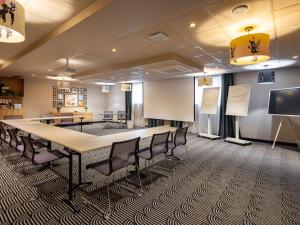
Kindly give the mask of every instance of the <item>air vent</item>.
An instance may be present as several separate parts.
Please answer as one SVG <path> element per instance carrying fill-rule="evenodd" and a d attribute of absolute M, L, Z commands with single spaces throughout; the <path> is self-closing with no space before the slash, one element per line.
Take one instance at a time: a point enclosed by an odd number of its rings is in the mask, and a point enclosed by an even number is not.
<path fill-rule="evenodd" d="M 170 37 L 164 33 L 160 32 L 153 34 L 148 37 L 153 41 L 157 42 L 166 41 L 170 39 Z"/>
<path fill-rule="evenodd" d="M 171 74 L 175 74 L 190 73 L 194 71 L 189 68 L 184 66 L 179 65 L 175 65 L 173 66 L 169 66 L 153 69 L 153 71 L 164 74 L 173 75 Z"/>

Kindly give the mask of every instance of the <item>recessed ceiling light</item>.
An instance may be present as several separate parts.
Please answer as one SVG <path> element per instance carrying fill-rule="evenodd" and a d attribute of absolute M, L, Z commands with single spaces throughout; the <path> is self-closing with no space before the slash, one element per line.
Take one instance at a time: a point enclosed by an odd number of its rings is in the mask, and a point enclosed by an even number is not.
<path fill-rule="evenodd" d="M 238 6 L 234 8 L 233 7 L 232 13 L 235 14 L 242 14 L 248 12 L 249 8 L 248 5 L 240 5 Z"/>
<path fill-rule="evenodd" d="M 103 85 L 105 86 L 106 84 L 108 86 L 115 85 L 115 83 L 107 82 L 96 82 L 95 84 L 104 86 Z"/>
<path fill-rule="evenodd" d="M 114 48 L 113 47 L 112 52 L 116 52 L 118 50 Z"/>
<path fill-rule="evenodd" d="M 295 59 L 298 59 L 298 55 L 296 55 L 291 58 Z"/>
<path fill-rule="evenodd" d="M 193 23 L 190 23 L 189 27 L 190 25 L 190 28 L 195 28 L 196 27 L 196 23 L 195 22 L 191 22 Z"/>
<path fill-rule="evenodd" d="M 68 76 L 46 76 L 47 79 L 55 80 L 70 81 L 77 81 L 77 79 L 72 78 Z"/>

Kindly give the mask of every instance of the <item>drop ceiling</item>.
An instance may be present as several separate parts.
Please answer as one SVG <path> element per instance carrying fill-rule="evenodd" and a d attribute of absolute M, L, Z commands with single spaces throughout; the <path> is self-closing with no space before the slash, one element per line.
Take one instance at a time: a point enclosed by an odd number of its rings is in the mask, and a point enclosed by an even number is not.
<path fill-rule="evenodd" d="M 298 59 L 291 58 L 300 54 L 300 47 L 297 43 L 300 38 L 300 0 L 176 0 L 142 0 L 118 0 L 108 1 L 105 6 L 93 11 L 88 17 L 70 27 L 59 35 L 49 38 L 41 45 L 35 48 L 37 41 L 43 36 L 56 30 L 61 24 L 75 16 L 95 2 L 91 0 L 43 0 L 39 1 L 29 0 L 22 0 L 25 6 L 26 14 L 26 41 L 21 44 L 0 44 L 0 63 L 2 67 L 0 71 L 0 76 L 30 76 L 34 74 L 38 77 L 44 77 L 50 75 L 56 75 L 63 66 L 66 58 L 70 58 L 70 65 L 76 69 L 74 77 L 84 80 L 108 80 L 113 77 L 119 81 L 134 79 L 141 76 L 137 74 L 145 74 L 146 70 L 157 79 L 166 79 L 165 74 L 160 75 L 145 66 L 140 66 L 138 70 L 133 67 L 120 70 L 119 65 L 129 65 L 133 62 L 166 54 L 174 54 L 195 64 L 197 68 L 203 67 L 208 74 L 217 74 L 229 72 L 238 72 L 263 68 L 270 68 L 299 65 Z M 255 32 L 264 32 L 270 34 L 272 59 L 262 65 L 244 67 L 229 65 L 229 43 L 233 38 L 246 34 L 240 29 L 248 24 L 256 27 Z M 248 12 L 241 14 L 232 14 L 232 8 L 245 3 L 249 8 Z M 170 38 L 166 40 L 158 40 L 149 37 L 161 31 Z M 30 50 L 18 58 L 19 53 L 26 48 Z M 196 22 L 196 27 L 192 28 L 188 25 Z M 181 74 L 173 70 L 175 77 Z M 57 12 L 58 16 L 53 16 L 52 12 Z M 111 52 L 114 47 L 117 52 Z M 134 77 L 131 72 L 137 73 Z M 173 75 L 168 75 L 169 79 Z"/>

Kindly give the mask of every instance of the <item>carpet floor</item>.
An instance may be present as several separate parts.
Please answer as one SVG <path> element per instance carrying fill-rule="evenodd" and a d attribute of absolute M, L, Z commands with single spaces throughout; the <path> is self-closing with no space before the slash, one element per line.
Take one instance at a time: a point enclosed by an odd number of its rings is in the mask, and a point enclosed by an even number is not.
<path fill-rule="evenodd" d="M 79 214 L 74 214 L 70 208 L 62 201 L 67 195 L 67 181 L 63 176 L 67 167 L 64 160 L 59 161 L 60 165 L 53 170 L 38 171 L 39 166 L 34 166 L 12 149 L 6 146 L 1 148 L 0 153 L 0 225 L 14 224 L 19 225 L 97 225 L 101 224 L 112 225 L 204 225 L 213 224 L 228 225 L 300 225 L 300 153 L 291 148 L 282 147 L 272 150 L 270 144 L 254 143 L 249 146 L 243 147 L 225 142 L 221 140 L 213 141 L 189 135 L 188 140 L 189 158 L 185 153 L 185 148 L 179 148 L 175 153 L 182 161 L 177 161 L 162 157 L 153 163 L 158 166 L 172 168 L 171 175 L 158 168 L 153 168 L 155 174 L 151 177 L 144 167 L 143 172 L 147 175 L 142 180 L 144 190 L 141 197 L 139 188 L 133 194 L 116 185 L 112 185 L 111 195 L 113 208 L 113 212 L 109 220 L 105 220 L 100 212 L 90 204 L 86 204 L 83 199 L 87 199 L 94 205 L 104 210 L 107 208 L 107 201 L 105 183 L 107 178 L 95 172 L 86 173 L 84 179 L 92 181 L 92 185 L 78 190 L 75 194 L 75 200 L 81 210 Z M 101 135 L 117 132 L 125 130 L 100 130 L 96 127 L 84 127 L 85 132 Z M 122 179 L 127 171 L 122 170 L 115 176 L 115 182 L 131 188 L 136 186 L 127 183 Z"/>

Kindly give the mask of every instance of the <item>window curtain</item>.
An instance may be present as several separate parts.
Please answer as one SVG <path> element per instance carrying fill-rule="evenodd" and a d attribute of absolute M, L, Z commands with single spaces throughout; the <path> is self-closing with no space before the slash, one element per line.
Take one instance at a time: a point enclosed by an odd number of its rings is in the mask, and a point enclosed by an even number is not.
<path fill-rule="evenodd" d="M 164 124 L 164 120 L 156 119 L 148 119 L 148 127 L 152 127 L 163 126 Z"/>
<path fill-rule="evenodd" d="M 131 120 L 132 108 L 132 91 L 125 91 L 125 108 L 126 112 L 127 120 Z"/>
<path fill-rule="evenodd" d="M 235 85 L 234 84 L 234 74 L 232 73 L 228 74 L 226 74 L 222 75 L 222 79 L 221 98 L 220 119 L 219 132 L 219 136 L 221 136 L 223 138 L 230 137 L 234 137 L 234 127 L 235 117 L 233 116 L 229 116 L 225 115 L 226 113 L 226 109 L 228 96 L 229 86 Z"/>
<path fill-rule="evenodd" d="M 173 127 L 182 128 L 183 126 L 183 121 L 171 121 L 171 127 Z"/>
<path fill-rule="evenodd" d="M 143 116 L 143 83 L 135 83 L 133 84 L 132 85 L 132 117 L 133 123 L 135 127 L 145 127 L 145 122 Z"/>

